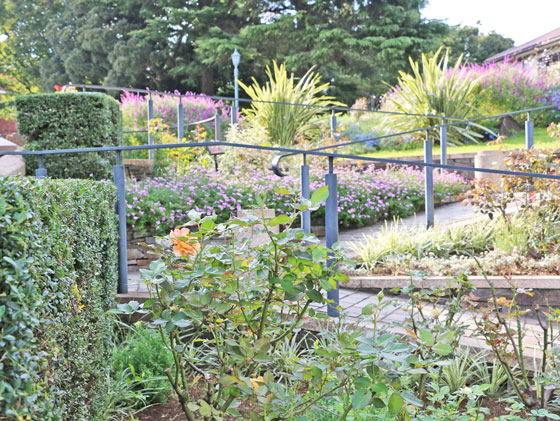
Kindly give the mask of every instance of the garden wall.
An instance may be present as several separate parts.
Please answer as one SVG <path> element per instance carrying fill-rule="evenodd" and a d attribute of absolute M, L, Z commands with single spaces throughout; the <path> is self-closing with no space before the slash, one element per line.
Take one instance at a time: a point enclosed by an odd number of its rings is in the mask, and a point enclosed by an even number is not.
<path fill-rule="evenodd" d="M 112 183 L 83 180 L 58 180 L 0 176 L 0 419 L 61 420 L 94 420 L 103 419 L 102 413 L 106 405 L 109 371 L 109 361 L 114 331 L 114 318 L 106 312 L 113 307 L 117 281 L 117 224 L 115 212 L 116 193 Z"/>
<path fill-rule="evenodd" d="M 151 262 L 158 258 L 154 255 L 148 253 L 149 248 L 141 245 L 143 243 L 149 245 L 155 244 L 155 237 L 147 235 L 138 230 L 134 230 L 129 224 L 127 227 L 127 238 L 128 268 L 129 272 L 135 272 L 141 269 L 147 268 Z"/>

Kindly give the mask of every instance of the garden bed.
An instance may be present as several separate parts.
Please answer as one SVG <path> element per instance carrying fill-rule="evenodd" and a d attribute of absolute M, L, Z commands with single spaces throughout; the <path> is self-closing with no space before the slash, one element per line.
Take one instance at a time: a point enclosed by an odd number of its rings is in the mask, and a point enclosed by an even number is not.
<path fill-rule="evenodd" d="M 230 171 L 215 171 L 202 168 L 194 169 L 186 177 L 152 178 L 137 182 L 129 182 L 127 186 L 127 223 L 134 229 L 150 235 L 165 235 L 173 228 L 186 222 L 188 210 L 193 209 L 205 215 L 217 215 L 219 221 L 225 221 L 231 216 L 235 216 L 239 210 L 253 208 L 257 205 L 259 196 L 266 194 L 265 205 L 280 214 L 290 212 L 300 190 L 299 176 L 289 175 L 281 179 L 268 170 L 235 167 Z M 340 227 L 355 228 L 374 223 L 379 220 L 410 216 L 424 205 L 424 177 L 422 171 L 408 167 L 390 168 L 381 170 L 344 167 L 335 169 L 338 176 L 338 217 Z M 437 205 L 455 201 L 458 195 L 467 190 L 468 184 L 462 177 L 454 173 L 436 173 L 434 175 L 434 198 Z M 312 191 L 324 185 L 325 168 L 313 168 L 311 176 L 311 187 Z M 321 220 L 324 216 L 324 207 L 312 213 L 314 219 Z"/>

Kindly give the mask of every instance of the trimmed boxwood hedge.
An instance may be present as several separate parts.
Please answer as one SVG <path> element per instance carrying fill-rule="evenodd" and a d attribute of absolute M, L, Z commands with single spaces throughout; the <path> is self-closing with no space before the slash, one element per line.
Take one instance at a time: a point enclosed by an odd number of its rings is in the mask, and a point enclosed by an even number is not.
<path fill-rule="evenodd" d="M 86 180 L 60 180 L 13 177 L 0 177 L 0 419 L 85 420 L 95 420 L 104 404 L 113 334 L 114 320 L 107 312 L 113 305 L 117 281 L 117 222 L 115 214 L 116 193 L 112 183 Z"/>
<path fill-rule="evenodd" d="M 16 97 L 17 119 L 19 132 L 27 137 L 26 150 L 44 150 L 114 146 L 122 144 L 122 119 L 118 102 L 109 96 L 101 93 L 70 93 L 66 94 L 35 94 Z M 44 156 L 44 165 L 49 176 L 53 178 L 88 178 L 103 179 L 111 177 L 112 167 L 115 163 L 115 152 L 106 153 L 89 153 Z M 26 155 L 25 160 L 28 174 L 33 175 L 37 165 L 37 158 Z"/>

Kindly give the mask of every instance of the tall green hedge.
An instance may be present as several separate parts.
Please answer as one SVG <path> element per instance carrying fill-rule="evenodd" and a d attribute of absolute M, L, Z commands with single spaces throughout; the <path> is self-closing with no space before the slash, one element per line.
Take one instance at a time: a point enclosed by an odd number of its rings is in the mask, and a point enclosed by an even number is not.
<path fill-rule="evenodd" d="M 0 177 L 0 419 L 83 420 L 95 420 L 104 403 L 106 388 L 114 319 L 105 312 L 112 307 L 117 283 L 117 223 L 115 213 L 116 194 L 112 183 L 86 180 L 59 180 L 12 177 Z"/>
<path fill-rule="evenodd" d="M 122 144 L 122 119 L 118 102 L 108 95 L 97 93 L 70 93 L 66 94 L 35 94 L 16 97 L 17 119 L 19 132 L 27 137 L 26 150 L 62 149 L 113 146 Z M 44 163 L 49 176 L 55 178 L 89 178 L 102 179 L 111 177 L 112 167 L 115 163 L 115 152 L 95 153 L 45 156 Z M 28 156 L 25 159 L 28 174 L 32 175 L 37 167 L 37 158 Z"/>

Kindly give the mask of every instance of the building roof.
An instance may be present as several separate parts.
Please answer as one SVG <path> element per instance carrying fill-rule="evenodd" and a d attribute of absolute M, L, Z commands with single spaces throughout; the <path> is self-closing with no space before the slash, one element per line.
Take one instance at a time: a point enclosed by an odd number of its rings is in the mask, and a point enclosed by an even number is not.
<path fill-rule="evenodd" d="M 485 60 L 487 62 L 495 62 L 504 60 L 507 57 L 517 57 L 536 49 L 539 49 L 549 44 L 554 43 L 560 41 L 560 28 L 556 29 L 517 47 L 513 47 L 507 50 L 501 52 Z"/>

